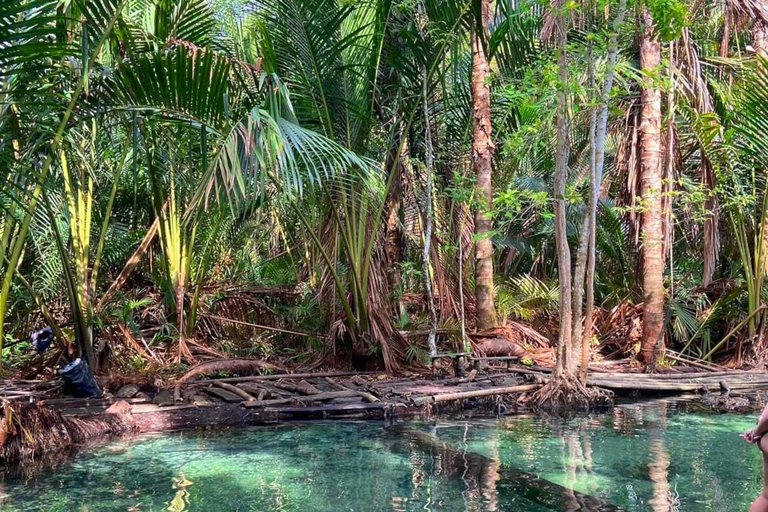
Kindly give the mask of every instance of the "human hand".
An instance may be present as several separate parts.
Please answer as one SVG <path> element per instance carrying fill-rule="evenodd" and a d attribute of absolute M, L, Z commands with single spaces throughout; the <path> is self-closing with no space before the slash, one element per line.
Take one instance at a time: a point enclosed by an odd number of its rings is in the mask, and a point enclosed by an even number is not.
<path fill-rule="evenodd" d="M 750 429 L 742 434 L 741 435 L 742 438 L 747 442 L 751 444 L 755 443 L 757 441 L 757 437 L 755 434 L 754 429 Z"/>

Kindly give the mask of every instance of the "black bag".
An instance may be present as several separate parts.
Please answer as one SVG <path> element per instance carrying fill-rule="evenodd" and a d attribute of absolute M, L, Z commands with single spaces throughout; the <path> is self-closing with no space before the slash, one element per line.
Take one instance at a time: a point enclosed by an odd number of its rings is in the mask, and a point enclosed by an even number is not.
<path fill-rule="evenodd" d="M 30 339 L 32 348 L 39 354 L 41 354 L 49 348 L 54 339 L 54 335 L 50 325 L 44 328 L 34 332 L 31 334 Z"/>
<path fill-rule="evenodd" d="M 78 358 L 63 368 L 60 372 L 64 380 L 64 393 L 75 397 L 84 398 L 97 398 L 103 395 L 97 384 L 90 368 L 85 360 Z"/>

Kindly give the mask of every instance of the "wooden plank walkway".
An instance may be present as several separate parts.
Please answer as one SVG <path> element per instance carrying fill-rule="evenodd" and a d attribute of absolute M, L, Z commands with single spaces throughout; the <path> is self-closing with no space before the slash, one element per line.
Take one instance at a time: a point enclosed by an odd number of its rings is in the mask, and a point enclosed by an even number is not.
<path fill-rule="evenodd" d="M 116 393 L 124 398 L 107 397 L 95 399 L 49 398 L 58 384 L 35 381 L 0 381 L 0 398 L 28 400 L 32 398 L 57 409 L 67 416 L 86 416 L 101 413 L 117 402 L 123 400 L 130 404 L 135 417 L 147 415 L 147 429 L 203 426 L 222 423 L 228 425 L 256 424 L 303 418 L 384 418 L 426 416 L 440 410 L 496 404 L 499 396 L 512 407 L 520 394 L 534 391 L 549 379 L 548 369 L 516 366 L 499 373 L 479 374 L 475 369 L 465 377 L 433 379 L 423 375 L 394 379 L 384 374 L 344 372 L 340 373 L 288 374 L 222 378 L 187 382 L 175 390 L 165 390 L 158 393 L 141 393 L 137 387 Z M 588 384 L 620 393 L 656 393 L 677 394 L 694 392 L 718 394 L 723 390 L 741 392 L 768 388 L 768 373 L 735 371 L 694 371 L 675 373 L 647 374 L 628 371 L 590 371 Z M 205 413 L 204 409 L 219 409 L 215 412 Z"/>

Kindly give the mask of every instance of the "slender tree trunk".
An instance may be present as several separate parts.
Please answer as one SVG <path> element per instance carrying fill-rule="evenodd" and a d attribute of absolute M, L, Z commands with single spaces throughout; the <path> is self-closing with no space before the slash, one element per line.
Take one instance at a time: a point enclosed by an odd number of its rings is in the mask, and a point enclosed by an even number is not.
<path fill-rule="evenodd" d="M 768 205 L 768 201 L 764 201 L 762 210 L 758 215 L 762 215 L 761 226 L 759 234 L 760 246 L 760 261 L 756 261 L 756 272 L 762 271 L 764 276 L 768 276 Z M 753 47 L 757 55 L 763 59 L 768 59 L 768 22 L 764 17 L 759 17 L 754 20 L 752 33 L 753 37 Z M 768 339 L 768 314 L 761 313 L 756 320 L 761 324 L 759 338 L 755 348 L 763 361 L 765 357 L 765 353 L 764 348 Z M 768 0 L 757 0 L 757 6 L 761 13 L 765 14 L 768 13 Z"/>
<path fill-rule="evenodd" d="M 482 34 L 486 33 L 489 16 L 489 0 L 481 0 L 481 17 L 472 36 L 471 46 L 473 60 L 472 65 L 471 86 L 473 106 L 473 164 L 476 177 L 476 185 L 478 193 L 478 204 L 475 214 L 475 233 L 476 237 L 475 260 L 476 329 L 480 331 L 495 327 L 497 322 L 493 295 L 493 249 L 491 237 L 492 221 L 490 214 L 493 196 L 492 173 L 492 161 L 494 150 L 492 136 L 490 87 L 488 81 L 490 74 L 490 68 L 483 44 Z"/>
<path fill-rule="evenodd" d="M 768 58 L 768 24 L 764 20 L 757 18 L 754 22 L 752 33 L 753 37 L 753 47 L 758 56 L 764 58 Z M 763 211 L 763 219 L 761 243 L 761 247 L 762 267 L 764 274 L 768 276 L 768 214 Z M 768 12 L 768 0 L 758 0 L 758 5 L 766 12 Z"/>
<path fill-rule="evenodd" d="M 577 360 L 583 347 L 580 343 L 582 338 L 583 302 L 585 291 L 585 280 L 587 271 L 589 242 L 589 233 L 591 233 L 591 217 L 588 209 L 584 215 L 579 238 L 579 242 L 576 253 L 576 264 L 574 270 L 572 288 L 573 302 L 572 306 L 573 314 L 571 339 L 574 345 L 573 351 Z M 593 106 L 590 110 L 589 138 L 590 150 L 590 167 L 591 187 L 594 187 L 594 174 L 596 166 L 596 140 L 597 110 Z M 588 50 L 588 91 L 594 91 L 596 80 L 593 41 L 590 40 Z M 580 360 L 584 360 L 583 353 Z M 587 362 L 589 357 L 587 353 Z"/>
<path fill-rule="evenodd" d="M 425 195 L 424 214 L 425 220 L 424 243 L 422 256 L 423 262 L 423 272 L 425 291 L 430 313 L 430 326 L 428 338 L 428 345 L 432 356 L 437 355 L 436 340 L 437 319 L 432 288 L 432 277 L 430 269 L 430 256 L 433 228 L 433 150 L 431 124 L 429 113 L 428 74 L 425 66 L 422 75 L 422 96 L 424 115 L 425 149 Z"/>
<path fill-rule="evenodd" d="M 403 260 L 401 244 L 402 234 L 400 227 L 399 213 L 402 201 L 401 167 L 402 158 L 398 160 L 397 153 L 400 148 L 401 134 L 399 128 L 394 137 L 386 160 L 385 167 L 389 172 L 396 173 L 386 199 L 385 212 L 385 255 L 388 269 L 387 276 L 390 293 L 402 294 L 402 277 L 399 265 Z M 399 319 L 406 311 L 402 299 L 399 295 L 394 305 L 395 313 Z"/>
<path fill-rule="evenodd" d="M 649 371 L 654 371 L 659 351 L 663 346 L 664 323 L 664 235 L 663 222 L 664 216 L 662 194 L 663 186 L 660 141 L 661 109 L 661 93 L 654 77 L 660 72 L 661 50 L 658 38 L 654 33 L 654 21 L 647 7 L 643 7 L 643 32 L 640 53 L 640 62 L 643 74 L 641 100 L 642 104 L 640 129 L 642 150 L 641 154 L 642 218 L 642 237 L 644 312 L 643 335 L 639 357 Z"/>
<path fill-rule="evenodd" d="M 557 42 L 557 53 L 559 87 L 557 95 L 557 137 L 555 159 L 554 194 L 555 238 L 558 267 L 560 295 L 559 313 L 560 317 L 556 364 L 553 373 L 553 380 L 571 376 L 575 367 L 572 355 L 572 303 L 571 258 L 566 229 L 567 224 L 565 191 L 568 172 L 569 149 L 568 144 L 568 73 L 566 48 L 567 40 L 567 27 L 564 0 L 557 0 L 554 32 Z"/>
<path fill-rule="evenodd" d="M 586 280 L 586 301 L 583 332 L 581 334 L 581 367 L 580 376 L 582 383 L 586 383 L 589 358 L 589 352 L 594 312 L 594 289 L 596 254 L 596 236 L 597 210 L 604 166 L 609 104 L 611 95 L 618 50 L 618 34 L 625 16 L 627 0 L 620 0 L 617 13 L 612 28 L 613 33 L 609 42 L 608 57 L 606 68 L 606 74 L 602 89 L 599 110 L 595 126 L 594 141 L 594 161 L 591 170 L 591 181 L 588 217 L 588 262 Z"/>

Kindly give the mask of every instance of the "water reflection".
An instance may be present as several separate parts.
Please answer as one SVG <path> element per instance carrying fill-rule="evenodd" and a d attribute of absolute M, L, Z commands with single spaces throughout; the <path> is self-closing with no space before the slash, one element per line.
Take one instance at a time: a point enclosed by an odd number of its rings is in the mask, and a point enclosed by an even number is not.
<path fill-rule="evenodd" d="M 187 508 L 190 503 L 190 492 L 186 489 L 194 483 L 186 478 L 182 471 L 179 476 L 173 478 L 173 484 L 172 488 L 176 490 L 175 495 L 166 508 L 166 512 L 184 512 L 188 510 Z"/>
<path fill-rule="evenodd" d="M 609 415 L 567 419 L 526 417 L 429 424 L 407 423 L 384 428 L 378 423 L 320 423 L 225 433 L 197 433 L 175 434 L 132 440 L 118 450 L 103 448 L 87 452 L 59 468 L 29 481 L 9 478 L 2 484 L 6 495 L 0 509 L 11 512 L 93 510 L 109 512 L 163 510 L 167 512 L 228 512 L 253 511 L 318 512 L 346 510 L 367 511 L 498 512 L 678 512 L 742 512 L 761 488 L 759 453 L 739 440 L 737 435 L 754 421 L 751 416 L 683 414 L 675 406 L 659 403 L 649 406 L 622 406 Z"/>

